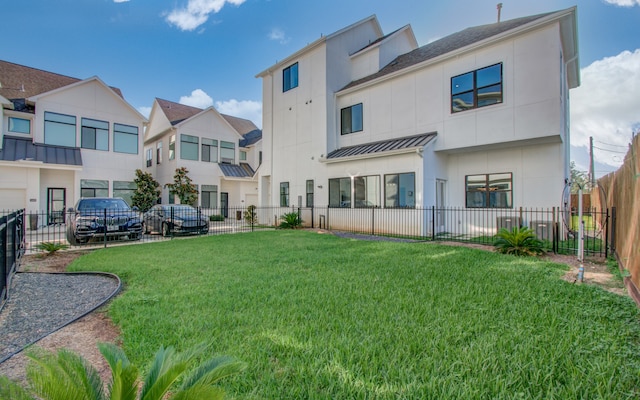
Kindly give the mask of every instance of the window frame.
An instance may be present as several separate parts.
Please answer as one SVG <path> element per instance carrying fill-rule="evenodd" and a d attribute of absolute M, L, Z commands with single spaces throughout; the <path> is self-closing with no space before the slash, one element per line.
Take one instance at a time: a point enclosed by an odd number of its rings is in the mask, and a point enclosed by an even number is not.
<path fill-rule="evenodd" d="M 341 123 L 341 135 L 345 135 L 349 134 L 363 131 L 363 103 L 360 103 L 347 107 L 341 109 L 340 117 Z M 354 110 L 359 110 L 359 113 L 354 113 Z M 359 117 L 359 121 L 354 120 Z M 359 122 L 359 125 L 356 123 Z"/>
<path fill-rule="evenodd" d="M 219 162 L 223 164 L 235 164 L 235 143 L 226 141 L 219 140 L 220 151 Z M 231 150 L 233 154 L 232 158 L 222 156 L 224 152 L 224 156 L 225 155 L 229 154 L 229 150 Z"/>
<path fill-rule="evenodd" d="M 146 163 L 146 167 L 152 167 L 153 163 L 153 149 L 151 148 L 147 148 L 145 152 Z"/>
<path fill-rule="evenodd" d="M 513 172 L 502 172 L 500 173 L 475 174 L 465 175 L 465 208 L 488 209 L 513 209 Z M 482 205 L 470 205 L 470 194 L 483 193 L 485 193 Z M 501 189 L 497 187 L 499 181 L 498 179 L 500 175 L 508 175 L 508 189 Z M 477 185 L 481 180 L 476 180 L 476 186 L 470 190 L 469 183 L 471 177 L 484 177 L 484 186 Z M 505 198 L 507 205 L 499 205 L 499 199 L 496 195 L 492 196 L 492 193 L 498 194 L 503 192 L 506 196 Z M 494 179 L 490 179 L 493 175 Z M 493 185 L 495 189 L 491 189 Z"/>
<path fill-rule="evenodd" d="M 77 147 L 77 117 L 73 115 L 64 114 L 46 111 L 44 113 L 44 143 L 47 144 L 68 147 Z M 62 141 L 52 140 L 51 135 L 47 135 L 48 130 L 50 134 L 53 127 L 57 127 L 61 128 L 66 127 L 70 129 L 69 127 L 73 127 L 73 143 L 66 138 Z M 62 132 L 63 135 L 70 135 L 71 131 L 67 132 Z M 57 120 L 50 117 L 64 117 Z M 68 122 L 62 121 L 69 118 Z M 69 122 L 73 118 L 73 123 Z"/>
<path fill-rule="evenodd" d="M 450 110 L 452 114 L 480 108 L 497 104 L 502 104 L 504 100 L 504 66 L 502 61 L 488 66 L 471 71 L 451 77 L 450 86 Z M 499 80 L 486 83 L 478 82 L 478 75 L 499 65 Z M 479 98 L 483 90 L 487 90 L 496 86 L 500 86 L 499 97 L 490 102 L 482 103 Z M 459 108 L 454 105 L 454 100 L 466 95 L 471 97 L 471 106 L 464 108 Z M 459 85 L 470 85 L 469 89 L 465 87 L 459 90 L 454 89 L 454 81 L 459 81 Z M 469 74 L 471 80 L 466 83 L 463 78 Z"/>
<path fill-rule="evenodd" d="M 293 89 L 299 86 L 299 66 L 298 62 L 296 62 L 283 69 L 282 80 L 283 78 L 283 93 Z M 293 73 L 291 72 L 295 72 L 295 78 Z"/>
<path fill-rule="evenodd" d="M 415 172 L 405 172 L 403 173 L 384 174 L 384 208 L 416 208 L 416 185 Z M 411 187 L 402 185 L 403 177 L 405 177 L 405 182 L 410 175 L 412 183 Z M 397 186 L 395 192 L 391 194 L 389 189 L 391 184 L 396 184 Z M 390 182 L 388 178 L 397 177 L 397 183 Z M 406 193 L 407 194 L 403 194 L 403 186 Z M 405 200 L 412 199 L 409 203 Z M 389 196 L 396 196 L 394 198 Z"/>
<path fill-rule="evenodd" d="M 95 119 L 82 117 L 81 120 L 81 148 L 102 151 L 109 151 L 109 122 Z M 89 143 L 85 143 L 85 133 L 87 133 L 87 136 L 93 134 L 93 147 L 90 146 Z M 98 137 L 106 134 L 106 142 L 102 136 L 103 147 L 98 148 Z M 91 123 L 99 123 L 103 125 L 106 125 L 106 129 L 102 127 L 92 126 L 88 125 Z M 105 144 L 107 148 L 103 148 Z M 100 132 L 103 135 L 99 135 Z"/>
<path fill-rule="evenodd" d="M 8 132 L 11 133 L 15 133 L 23 135 L 30 135 L 31 133 L 31 119 L 16 117 L 9 116 L 8 119 Z M 27 124 L 27 132 L 25 132 L 21 130 L 20 129 L 16 130 L 21 124 L 17 124 L 18 126 L 17 128 L 16 125 L 14 121 L 19 121 L 28 123 Z"/>
<path fill-rule="evenodd" d="M 185 134 L 180 134 L 180 159 L 183 160 L 195 161 L 199 161 L 200 140 L 198 136 L 189 135 Z M 194 155 L 190 155 L 186 153 L 187 151 L 192 152 L 195 147 Z M 195 157 L 196 158 L 190 158 Z"/>
<path fill-rule="evenodd" d="M 381 190 L 380 185 L 380 175 L 368 175 L 366 176 L 358 176 L 353 178 L 353 196 L 354 208 L 376 208 L 380 207 L 380 194 Z M 374 192 L 373 196 L 367 195 L 370 193 L 369 188 L 370 184 L 374 186 Z M 364 188 L 364 192 L 362 192 L 362 188 Z"/>
<path fill-rule="evenodd" d="M 174 160 L 175 158 L 175 151 L 176 139 L 176 135 L 171 135 L 169 139 L 169 160 Z"/>
<path fill-rule="evenodd" d="M 351 208 L 352 202 L 353 192 L 352 183 L 352 178 L 348 177 L 341 177 L 339 178 L 332 178 L 328 180 L 328 191 L 329 201 L 328 203 L 330 208 Z M 337 203 L 332 199 L 334 191 L 337 186 L 338 194 Z M 343 190 L 343 186 L 344 182 L 348 184 L 348 190 Z M 343 197 L 343 192 L 348 193 L 348 200 Z"/>
<path fill-rule="evenodd" d="M 288 181 L 286 182 L 280 182 L 280 207 L 289 207 L 289 199 L 290 191 L 289 183 Z"/>
<path fill-rule="evenodd" d="M 201 161 L 204 162 L 214 163 L 218 163 L 218 140 L 214 139 L 206 138 L 202 138 L 200 148 L 201 146 Z M 204 157 L 206 153 L 207 157 Z"/>
<path fill-rule="evenodd" d="M 133 154 L 138 154 L 139 140 L 139 130 L 137 126 L 130 125 L 118 123 L 113 123 L 113 151 L 118 153 Z M 135 143 L 135 151 L 129 150 L 126 147 L 120 148 L 123 145 L 119 144 L 119 140 L 126 140 L 131 141 L 133 136 L 135 137 L 135 141 L 131 143 Z M 133 132 L 135 129 L 135 133 Z"/>
<path fill-rule="evenodd" d="M 158 165 L 162 163 L 163 159 L 162 155 L 163 145 L 162 141 L 158 141 L 156 144 L 156 164 Z"/>
<path fill-rule="evenodd" d="M 80 179 L 80 184 L 81 198 L 109 197 L 109 180 Z M 86 195 L 87 193 L 91 193 L 91 195 Z"/>
<path fill-rule="evenodd" d="M 314 180 L 306 180 L 306 185 L 305 183 L 306 189 L 306 207 L 314 207 Z"/>

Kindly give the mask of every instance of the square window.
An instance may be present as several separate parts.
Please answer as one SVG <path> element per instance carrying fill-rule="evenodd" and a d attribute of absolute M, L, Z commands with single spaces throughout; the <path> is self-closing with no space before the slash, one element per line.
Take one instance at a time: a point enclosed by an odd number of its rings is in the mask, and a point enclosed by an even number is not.
<path fill-rule="evenodd" d="M 503 99 L 503 90 L 502 63 L 497 64 L 460 75 L 451 78 L 451 112 L 454 113 L 496 104 L 502 103 Z"/>
<path fill-rule="evenodd" d="M 343 108 L 341 111 L 341 134 L 344 135 L 364 130 L 363 129 L 363 108 L 362 103 L 349 107 Z"/>

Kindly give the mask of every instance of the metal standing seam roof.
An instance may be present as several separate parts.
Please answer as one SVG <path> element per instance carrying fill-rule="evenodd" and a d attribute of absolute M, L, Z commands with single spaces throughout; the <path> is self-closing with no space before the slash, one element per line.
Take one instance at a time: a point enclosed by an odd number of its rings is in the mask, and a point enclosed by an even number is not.
<path fill-rule="evenodd" d="M 370 154 L 382 153 L 399 150 L 422 147 L 428 143 L 437 136 L 436 131 L 424 134 L 416 135 L 408 137 L 398 138 L 381 141 L 359 145 L 344 147 L 333 151 L 327 155 L 327 159 L 335 159 Z"/>
<path fill-rule="evenodd" d="M 5 136 L 3 142 L 3 147 L 0 151 L 0 160 L 9 161 L 17 161 L 21 160 L 38 161 L 47 164 L 72 165 L 79 166 L 83 165 L 82 162 L 81 152 L 79 148 L 67 147 L 33 143 L 31 138 L 22 138 Z"/>
<path fill-rule="evenodd" d="M 252 178 L 254 176 L 255 172 L 248 163 L 241 163 L 240 165 L 230 164 L 226 164 L 220 163 L 219 166 L 226 178 L 227 177 Z"/>

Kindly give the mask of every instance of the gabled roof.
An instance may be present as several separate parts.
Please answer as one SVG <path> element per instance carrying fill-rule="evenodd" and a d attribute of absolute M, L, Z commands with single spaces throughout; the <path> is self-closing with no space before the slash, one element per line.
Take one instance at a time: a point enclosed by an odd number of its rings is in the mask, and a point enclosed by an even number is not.
<path fill-rule="evenodd" d="M 387 140 L 340 148 L 329 153 L 326 158 L 328 160 L 367 155 L 384 155 L 383 153 L 407 151 L 412 149 L 421 148 L 435 138 L 437 134 L 436 132 L 423 134 L 400 138 L 396 138 Z"/>
<path fill-rule="evenodd" d="M 350 83 L 340 90 L 344 90 L 404 69 L 408 68 L 412 66 L 474 44 L 514 29 L 560 12 L 549 12 L 500 22 L 468 28 L 440 39 L 418 48 L 408 53 L 399 56 L 378 72 Z"/>
<path fill-rule="evenodd" d="M 255 172 L 248 163 L 241 163 L 240 165 L 228 164 L 220 163 L 219 166 L 226 178 L 228 177 L 250 178 L 254 176 Z"/>
<path fill-rule="evenodd" d="M 3 146 L 0 152 L 0 160 L 7 161 L 17 161 L 21 160 L 32 161 L 38 161 L 47 164 L 56 164 L 82 166 L 81 152 L 79 148 L 68 147 L 49 145 L 36 143 L 34 144 L 30 138 L 21 138 L 8 136 L 4 136 Z"/>
<path fill-rule="evenodd" d="M 158 98 L 156 100 L 161 109 L 173 127 L 181 122 L 194 116 L 203 111 L 202 109 Z"/>
<path fill-rule="evenodd" d="M 25 99 L 58 89 L 81 81 L 81 79 L 66 76 L 38 69 L 0 60 L 0 95 L 10 100 Z M 123 97 L 119 88 L 110 87 L 118 96 Z"/>

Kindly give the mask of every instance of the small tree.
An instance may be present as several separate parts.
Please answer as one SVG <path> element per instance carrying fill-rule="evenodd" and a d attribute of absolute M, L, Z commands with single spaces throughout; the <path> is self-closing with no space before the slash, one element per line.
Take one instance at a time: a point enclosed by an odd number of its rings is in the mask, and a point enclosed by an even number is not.
<path fill-rule="evenodd" d="M 244 213 L 244 218 L 247 223 L 251 225 L 253 225 L 257 224 L 258 220 L 257 216 L 256 207 L 255 205 L 250 205 Z"/>
<path fill-rule="evenodd" d="M 180 167 L 182 168 L 177 168 L 174 177 L 174 183 L 169 184 L 165 184 L 165 187 L 169 188 L 170 192 L 179 198 L 181 204 L 193 204 L 196 202 L 198 193 L 195 184 L 193 184 L 191 179 L 188 175 L 188 171 L 186 167 Z"/>
<path fill-rule="evenodd" d="M 575 164 L 575 160 L 570 162 L 571 186 L 571 193 L 578 193 L 579 189 L 582 188 L 584 192 L 589 182 L 588 174 L 584 171 L 578 170 Z"/>
<path fill-rule="evenodd" d="M 145 212 L 151 208 L 156 203 L 158 198 L 161 196 L 160 185 L 153 177 L 150 173 L 138 169 L 135 171 L 136 177 L 134 180 L 137 186 L 132 198 L 132 206 L 136 206 L 143 212 Z"/>

